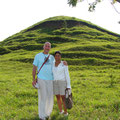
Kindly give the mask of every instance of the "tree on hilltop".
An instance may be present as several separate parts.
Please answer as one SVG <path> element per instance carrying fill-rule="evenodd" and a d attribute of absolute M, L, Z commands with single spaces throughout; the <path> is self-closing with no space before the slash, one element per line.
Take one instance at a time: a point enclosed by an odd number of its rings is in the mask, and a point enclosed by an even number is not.
<path fill-rule="evenodd" d="M 102 0 L 93 0 L 95 1 L 87 4 L 89 4 L 89 9 L 87 9 L 91 12 L 94 11 L 96 6 L 98 3 L 104 1 Z M 76 7 L 77 3 L 80 2 L 87 1 L 88 2 L 88 0 L 68 0 L 68 4 L 73 7 Z M 113 4 L 117 2 L 120 3 L 120 0 L 111 0 L 112 5 Z"/>

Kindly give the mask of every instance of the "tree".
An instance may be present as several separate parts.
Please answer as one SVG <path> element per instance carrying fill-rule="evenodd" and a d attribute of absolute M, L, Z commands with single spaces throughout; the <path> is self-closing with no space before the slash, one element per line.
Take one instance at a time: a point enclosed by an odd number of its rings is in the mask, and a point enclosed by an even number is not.
<path fill-rule="evenodd" d="M 89 3 L 89 9 L 87 9 L 91 12 L 94 11 L 97 4 L 98 3 L 104 1 L 102 0 L 94 0 L 94 2 Z M 86 1 L 84 0 L 68 0 L 68 4 L 73 7 L 75 7 L 79 1 L 80 2 Z M 120 4 L 120 0 L 111 0 L 111 3 L 114 4 L 115 2 L 119 2 Z M 89 0 L 86 0 L 87 1 Z"/>

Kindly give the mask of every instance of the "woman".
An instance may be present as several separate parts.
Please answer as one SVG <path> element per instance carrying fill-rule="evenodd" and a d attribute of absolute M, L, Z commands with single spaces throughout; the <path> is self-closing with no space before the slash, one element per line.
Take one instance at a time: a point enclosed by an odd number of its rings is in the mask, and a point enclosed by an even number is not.
<path fill-rule="evenodd" d="M 60 114 L 64 114 L 66 117 L 68 114 L 65 104 L 65 90 L 66 88 L 69 89 L 71 88 L 70 81 L 69 73 L 68 70 L 68 66 L 64 65 L 63 62 L 62 60 L 61 62 L 61 55 L 60 51 L 56 51 L 55 54 L 55 63 L 53 65 L 53 74 L 54 78 L 53 85 L 53 89 L 54 95 L 56 95 L 58 107 L 60 112 Z M 62 104 L 63 104 L 64 110 L 63 112 L 62 108 Z"/>

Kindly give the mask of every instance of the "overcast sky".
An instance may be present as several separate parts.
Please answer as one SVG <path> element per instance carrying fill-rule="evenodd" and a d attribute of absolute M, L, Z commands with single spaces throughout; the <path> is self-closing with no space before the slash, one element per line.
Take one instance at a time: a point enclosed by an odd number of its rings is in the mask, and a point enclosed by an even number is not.
<path fill-rule="evenodd" d="M 120 24 L 117 23 L 120 21 L 120 14 L 117 13 L 114 8 L 110 3 L 110 0 L 104 0 L 104 2 L 99 3 L 96 7 L 96 11 L 91 13 L 92 12 L 88 12 L 88 3 L 86 2 L 81 2 L 77 5 L 78 6 L 73 8 L 71 7 L 67 4 L 67 0 L 0 0 L 0 41 L 1 41 L 10 36 L 38 22 L 48 18 L 50 17 L 59 16 L 61 15 L 75 17 L 85 20 L 89 21 L 104 28 L 114 32 L 120 34 Z M 120 12 L 120 4 L 118 3 L 119 4 L 115 4 L 115 8 Z M 92 0 L 85 0 L 89 2 Z"/>

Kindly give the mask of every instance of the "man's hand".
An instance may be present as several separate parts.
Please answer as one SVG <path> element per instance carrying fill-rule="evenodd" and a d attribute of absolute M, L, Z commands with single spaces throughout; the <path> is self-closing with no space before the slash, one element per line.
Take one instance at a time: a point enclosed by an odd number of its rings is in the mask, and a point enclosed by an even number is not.
<path fill-rule="evenodd" d="M 63 64 L 67 66 L 68 66 L 68 65 L 67 61 L 63 61 Z"/>
<path fill-rule="evenodd" d="M 37 81 L 35 80 L 33 80 L 32 85 L 34 86 L 35 85 Z"/>

